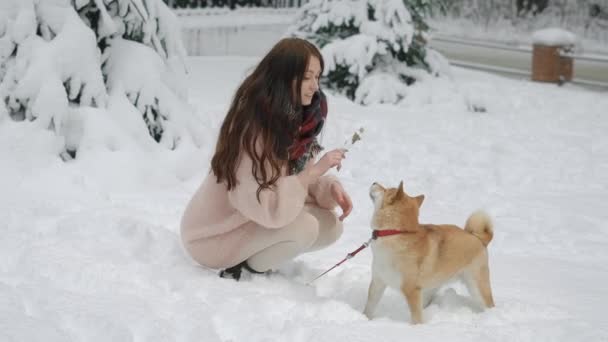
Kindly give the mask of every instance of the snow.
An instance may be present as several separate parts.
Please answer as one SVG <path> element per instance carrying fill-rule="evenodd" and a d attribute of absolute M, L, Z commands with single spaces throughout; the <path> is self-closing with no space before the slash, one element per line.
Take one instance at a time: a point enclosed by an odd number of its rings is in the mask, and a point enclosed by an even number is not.
<path fill-rule="evenodd" d="M 0 340 L 90 341 L 165 340 L 196 341 L 400 341 L 404 340 L 451 341 L 608 341 L 606 315 L 608 270 L 607 231 L 608 171 L 608 96 L 571 85 L 560 87 L 452 68 L 452 78 L 430 78 L 414 85 L 399 105 L 361 106 L 329 93 L 330 114 L 322 142 L 327 148 L 339 147 L 363 126 L 362 140 L 352 146 L 339 174 L 356 207 L 346 220 L 344 236 L 333 246 L 318 252 L 304 255 L 269 276 L 255 276 L 241 282 L 218 278 L 214 271 L 196 265 L 182 249 L 178 231 L 182 210 L 207 172 L 218 129 L 236 87 L 257 57 L 189 57 L 188 100 L 201 120 L 200 146 L 184 142 L 171 151 L 155 144 L 143 145 L 124 126 L 106 115 L 133 116 L 110 95 L 108 110 L 87 109 L 83 129 L 87 148 L 73 160 L 64 163 L 58 155 L 64 146 L 61 138 L 30 123 L 0 120 Z M 482 207 L 493 216 L 496 234 L 490 248 L 491 277 L 497 308 L 481 312 L 468 298 L 464 287 L 457 283 L 445 288 L 424 312 L 426 324 L 410 326 L 408 309 L 400 294 L 388 289 L 372 321 L 362 316 L 370 274 L 371 251 L 366 250 L 309 286 L 309 281 L 369 239 L 372 208 L 367 189 L 374 180 L 393 187 L 402 179 L 409 193 L 427 195 L 421 211 L 421 222 L 462 224 L 471 211 Z"/>
<path fill-rule="evenodd" d="M 443 77 L 400 70 L 420 80 L 411 87 L 392 87 L 390 73 L 373 72 L 358 96 L 364 104 L 385 97 L 399 104 L 360 106 L 337 94 L 328 94 L 330 113 L 321 143 L 328 148 L 348 146 L 349 153 L 339 174 L 356 207 L 345 223 L 345 233 L 335 245 L 319 252 L 303 255 L 269 276 L 255 276 L 238 283 L 217 277 L 216 272 L 195 264 L 182 249 L 178 226 L 186 204 L 208 171 L 217 133 L 236 87 L 260 57 L 189 57 L 187 80 L 177 71 L 183 48 L 176 42 L 175 17 L 163 5 L 153 9 L 154 1 L 135 1 L 133 6 L 145 4 L 163 29 L 156 39 L 149 34 L 155 27 L 147 27 L 148 39 L 167 43 L 167 56 L 159 56 L 149 47 L 115 39 L 106 68 L 108 90 L 100 80 L 99 57 L 88 47 L 94 38 L 83 36 L 73 11 L 62 10 L 65 0 L 39 10 L 44 19 L 40 29 L 51 41 L 33 37 L 37 27 L 31 1 L 10 0 L 11 6 L 0 7 L 0 61 L 5 59 L 19 43 L 19 57 L 0 66 L 2 98 L 19 82 L 19 96 L 34 99 L 38 120 L 16 122 L 8 115 L 15 98 L 0 103 L 0 341 L 163 341 L 405 341 L 608 341 L 608 322 L 604 314 L 608 299 L 607 204 L 608 196 L 608 96 L 569 84 L 560 87 L 498 77 L 448 66 L 443 56 L 429 49 L 431 69 Z M 463 284 L 448 285 L 425 311 L 425 325 L 410 326 L 408 308 L 400 294 L 388 289 L 371 322 L 362 313 L 370 277 L 371 252 L 366 250 L 309 286 L 310 281 L 369 239 L 372 207 L 367 191 L 374 180 L 393 187 L 403 180 L 408 193 L 427 195 L 421 211 L 421 222 L 462 224 L 471 212 L 482 207 L 494 218 L 496 234 L 490 246 L 491 277 L 497 308 L 482 312 L 468 297 Z M 287 11 L 266 15 L 242 8 L 229 22 L 226 17 L 209 15 L 204 24 L 210 29 L 245 30 L 252 24 L 284 29 L 295 15 Z M 163 99 L 162 111 L 172 117 L 161 145 L 152 140 L 138 110 L 154 103 L 153 97 Z M 75 108 L 65 101 L 76 97 L 84 82 L 100 89 L 81 89 L 108 106 Z M 240 42 L 249 54 L 260 54 L 278 32 Z M 362 140 L 351 146 L 345 142 L 363 127 Z M 74 160 L 63 155 L 65 148 L 79 150 Z M 186 24 L 198 27 L 200 19 L 193 15 Z M 56 131 L 49 130 L 49 115 L 53 115 Z"/>
<path fill-rule="evenodd" d="M 379 52 L 385 54 L 386 50 L 384 45 L 379 44 L 376 37 L 362 34 L 357 34 L 344 39 L 338 39 L 327 45 L 321 50 L 324 60 L 326 61 L 324 74 L 334 70 L 340 65 L 347 66 L 350 74 L 358 76 L 361 79 L 370 72 L 365 68 L 372 64 L 374 57 Z"/>
<path fill-rule="evenodd" d="M 34 34 L 35 31 L 25 27 L 35 26 L 33 11 L 23 6 L 20 11 L 10 33 L 5 37 L 8 51 L 14 50 L 11 41 L 19 44 L 16 54 L 16 62 L 9 65 L 7 76 L 0 88 L 0 94 L 7 94 L 9 104 L 15 109 L 19 108 L 20 104 L 31 103 L 24 115 L 28 119 L 36 118 L 36 124 L 43 128 L 52 127 L 59 133 L 66 118 L 72 110 L 68 104 L 68 99 L 74 99 L 79 95 L 81 104 L 104 106 L 106 102 L 106 94 L 101 73 L 98 68 L 100 57 L 95 44 L 95 36 L 83 23 L 72 8 L 56 6 L 53 17 L 60 19 L 42 24 L 41 27 L 49 27 L 41 31 L 53 31 L 56 36 L 49 42 Z M 77 54 L 66 54 L 65 51 L 81 51 Z M 64 83 L 68 84 L 70 91 L 67 95 Z M 43 10 L 49 11 L 49 7 Z"/>
<path fill-rule="evenodd" d="M 318 14 L 310 26 L 310 30 L 314 32 L 318 31 L 320 28 L 327 27 L 331 24 L 337 27 L 344 25 L 348 25 L 352 20 L 352 25 L 359 27 L 367 18 L 366 7 L 364 3 L 354 0 L 348 0 L 332 2 L 321 0 L 316 0 L 310 1 L 302 8 L 303 11 L 309 10 L 314 18 L 314 13 L 318 13 Z"/>
<path fill-rule="evenodd" d="M 166 66 L 160 56 L 148 46 L 127 40 L 117 38 L 111 42 L 109 49 L 109 58 L 104 67 L 104 71 L 107 76 L 107 83 L 109 91 L 121 90 L 130 100 L 140 113 L 145 113 L 145 118 L 151 122 L 160 121 L 164 131 L 161 143 L 171 149 L 182 141 L 180 140 L 191 137 L 196 140 L 200 132 L 196 131 L 197 119 L 184 114 L 191 111 L 186 106 L 182 105 L 180 98 L 175 94 L 184 94 L 186 90 L 181 85 L 179 78 Z M 156 107 L 160 108 L 160 112 L 165 114 L 156 119 L 151 110 Z"/>
<path fill-rule="evenodd" d="M 577 42 L 576 36 L 572 32 L 559 28 L 548 28 L 536 31 L 532 34 L 532 40 L 534 44 L 544 45 L 549 46 L 574 46 Z"/>
<path fill-rule="evenodd" d="M 408 88 L 407 86 L 392 74 L 383 72 L 376 72 L 372 73 L 362 81 L 355 94 L 355 101 L 362 104 L 385 103 L 395 103 L 403 98 L 403 94 L 407 94 Z"/>

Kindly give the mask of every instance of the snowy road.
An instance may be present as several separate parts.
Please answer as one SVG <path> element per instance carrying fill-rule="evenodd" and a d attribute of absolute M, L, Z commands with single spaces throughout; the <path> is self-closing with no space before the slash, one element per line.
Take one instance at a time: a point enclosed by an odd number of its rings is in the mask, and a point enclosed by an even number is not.
<path fill-rule="evenodd" d="M 532 55 L 531 48 L 527 47 L 518 48 L 497 44 L 493 44 L 472 40 L 466 40 L 457 38 L 440 36 L 430 40 L 430 46 L 443 54 L 455 65 L 484 67 L 506 69 L 505 72 L 518 73 L 529 78 L 531 74 Z M 575 56 L 573 66 L 574 76 L 573 74 L 574 81 L 579 81 L 583 83 L 595 83 L 602 86 L 608 90 L 608 56 L 600 56 L 581 55 Z"/>

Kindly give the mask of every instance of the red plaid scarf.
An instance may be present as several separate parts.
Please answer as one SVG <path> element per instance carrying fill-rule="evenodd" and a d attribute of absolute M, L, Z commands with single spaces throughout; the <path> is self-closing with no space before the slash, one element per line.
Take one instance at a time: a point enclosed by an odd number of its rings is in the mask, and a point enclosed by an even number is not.
<path fill-rule="evenodd" d="M 299 127 L 297 136 L 295 140 L 288 150 L 289 154 L 290 174 L 295 174 L 300 172 L 311 158 L 324 148 L 318 144 L 317 137 L 324 125 L 328 110 L 326 98 L 322 91 L 318 90 L 314 95 L 310 105 L 304 107 L 302 111 L 302 122 Z"/>

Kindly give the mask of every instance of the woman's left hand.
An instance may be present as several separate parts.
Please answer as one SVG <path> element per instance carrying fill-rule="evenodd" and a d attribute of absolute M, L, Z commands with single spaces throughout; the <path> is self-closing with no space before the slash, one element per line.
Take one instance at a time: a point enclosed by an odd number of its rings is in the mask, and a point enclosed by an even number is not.
<path fill-rule="evenodd" d="M 337 203 L 341 208 L 343 213 L 339 218 L 340 221 L 342 221 L 351 213 L 352 209 L 352 202 L 350 197 L 339 183 L 333 183 L 330 188 L 330 190 L 332 197 Z"/>

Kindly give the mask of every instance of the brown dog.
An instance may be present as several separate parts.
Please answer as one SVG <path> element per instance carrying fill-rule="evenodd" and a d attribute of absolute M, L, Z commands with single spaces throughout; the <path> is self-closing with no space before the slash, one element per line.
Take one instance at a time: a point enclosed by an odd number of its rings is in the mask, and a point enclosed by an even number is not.
<path fill-rule="evenodd" d="M 464 230 L 454 225 L 442 225 L 420 224 L 418 220 L 420 207 L 424 199 L 424 195 L 411 197 L 404 193 L 402 181 L 398 188 L 387 189 L 376 183 L 371 186 L 370 195 L 375 206 L 372 225 L 374 239 L 371 244 L 373 252 L 372 277 L 364 313 L 370 319 L 387 285 L 402 292 L 407 301 L 413 324 L 422 323 L 422 310 L 440 286 L 449 280 L 460 277 L 464 281 L 472 297 L 481 301 L 484 307 L 489 308 L 494 306 L 490 283 L 487 247 L 493 236 L 492 222 L 484 212 L 475 212 L 468 218 Z"/>

